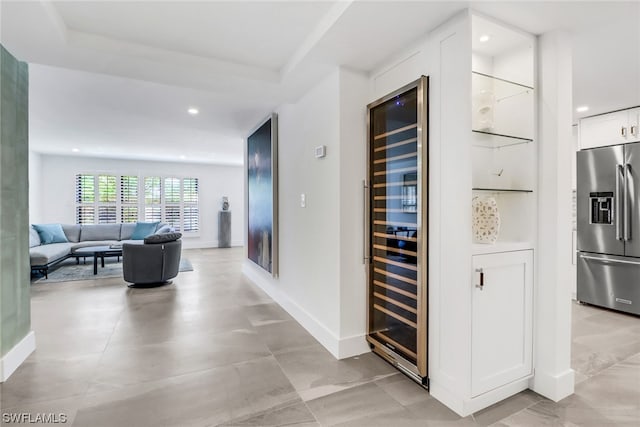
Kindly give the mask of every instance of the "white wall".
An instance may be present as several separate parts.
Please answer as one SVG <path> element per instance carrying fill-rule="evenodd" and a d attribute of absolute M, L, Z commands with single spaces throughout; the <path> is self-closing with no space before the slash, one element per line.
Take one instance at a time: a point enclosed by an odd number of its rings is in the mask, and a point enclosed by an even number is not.
<path fill-rule="evenodd" d="M 362 250 L 362 203 L 361 182 L 364 177 L 365 115 L 367 80 L 364 76 L 337 68 L 333 73 L 320 82 L 295 103 L 281 106 L 278 110 L 279 148 L 279 277 L 274 279 L 250 261 L 246 261 L 243 271 L 288 311 L 336 357 L 341 358 L 368 351 L 364 338 L 366 323 L 366 303 L 364 266 L 360 257 Z M 326 157 L 321 159 L 314 158 L 314 147 L 326 145 Z M 300 195 L 306 194 L 306 208 L 300 207 Z"/>
<path fill-rule="evenodd" d="M 200 196 L 200 232 L 198 237 L 183 237 L 184 248 L 193 248 L 218 247 L 218 212 L 221 207 L 222 196 L 228 196 L 232 213 L 232 246 L 243 246 L 244 239 L 243 167 L 200 164 L 157 162 L 151 161 L 108 159 L 73 156 L 60 156 L 40 154 L 40 173 L 42 185 L 40 190 L 41 212 L 38 222 L 49 223 L 75 223 L 75 175 L 79 173 L 94 172 L 148 176 L 153 175 L 166 176 L 170 175 L 199 178 Z M 33 211 L 33 217 L 37 218 L 37 212 Z"/>
<path fill-rule="evenodd" d="M 44 222 L 42 218 L 42 198 L 43 194 L 42 187 L 43 183 L 42 176 L 42 169 L 41 154 L 29 150 L 29 219 L 30 223 L 37 223 Z"/>
<path fill-rule="evenodd" d="M 559 30 L 541 35 L 538 43 L 539 117 L 539 185 L 538 250 L 536 256 L 537 274 L 536 287 L 534 355 L 535 373 L 531 388 L 538 393 L 555 401 L 574 393 L 574 372 L 571 368 L 571 298 L 572 276 L 571 253 L 572 244 L 571 207 L 571 156 L 575 155 L 572 133 L 572 52 L 570 35 Z"/>

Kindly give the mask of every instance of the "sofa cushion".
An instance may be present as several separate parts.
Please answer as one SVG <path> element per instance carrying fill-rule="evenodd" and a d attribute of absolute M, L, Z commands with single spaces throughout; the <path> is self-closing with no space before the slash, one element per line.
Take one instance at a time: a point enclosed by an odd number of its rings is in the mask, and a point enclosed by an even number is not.
<path fill-rule="evenodd" d="M 131 236 L 131 240 L 142 240 L 146 237 L 152 234 L 156 231 L 159 222 L 138 222 Z"/>
<path fill-rule="evenodd" d="M 37 246 L 30 249 L 30 260 L 31 266 L 45 265 L 64 257 L 70 253 L 72 243 L 53 243 L 44 245 Z"/>
<path fill-rule="evenodd" d="M 175 232 L 174 233 L 170 233 L 154 234 L 145 238 L 144 241 L 145 244 L 151 244 L 166 243 L 174 241 L 179 239 L 182 237 L 182 233 Z"/>
<path fill-rule="evenodd" d="M 76 242 L 80 241 L 81 225 L 75 224 L 70 225 L 68 224 L 62 224 L 62 228 L 69 242 Z"/>
<path fill-rule="evenodd" d="M 154 234 L 159 234 L 170 233 L 175 232 L 175 228 L 174 228 L 169 225 L 162 225 L 164 226 L 158 227 Z"/>
<path fill-rule="evenodd" d="M 29 246 L 30 248 L 41 245 L 41 240 L 38 232 L 32 227 L 30 227 L 29 232 Z"/>
<path fill-rule="evenodd" d="M 116 241 L 120 239 L 120 232 L 121 224 L 98 224 L 96 225 L 82 225 L 80 237 L 80 242 L 89 241 Z"/>
<path fill-rule="evenodd" d="M 136 226 L 136 223 L 123 223 L 121 229 L 120 240 L 130 240 L 133 232 Z"/>
<path fill-rule="evenodd" d="M 60 224 L 33 224 L 33 228 L 38 232 L 42 245 L 45 245 L 55 243 L 64 243 L 69 242 Z"/>

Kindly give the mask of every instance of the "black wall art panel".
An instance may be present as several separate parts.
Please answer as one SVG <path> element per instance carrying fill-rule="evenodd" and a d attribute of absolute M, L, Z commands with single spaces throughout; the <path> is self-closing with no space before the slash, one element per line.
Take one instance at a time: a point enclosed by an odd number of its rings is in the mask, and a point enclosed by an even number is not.
<path fill-rule="evenodd" d="M 273 275 L 277 276 L 277 116 L 273 114 L 260 125 L 247 139 L 246 155 L 247 177 L 247 246 L 248 258 Z"/>

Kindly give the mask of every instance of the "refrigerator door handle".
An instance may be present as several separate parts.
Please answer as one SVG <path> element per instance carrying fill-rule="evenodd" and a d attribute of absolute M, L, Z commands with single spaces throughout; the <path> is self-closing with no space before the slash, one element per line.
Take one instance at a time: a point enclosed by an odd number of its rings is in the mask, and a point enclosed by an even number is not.
<path fill-rule="evenodd" d="M 623 196 L 621 192 L 621 187 L 620 183 L 621 179 L 624 179 L 624 170 L 623 165 L 619 164 L 616 167 L 616 192 L 615 196 L 616 200 L 615 211 L 616 219 L 615 217 L 616 237 L 617 240 L 623 240 L 622 232 L 622 228 Z"/>
<path fill-rule="evenodd" d="M 625 264 L 640 265 L 640 262 L 636 262 L 632 261 L 607 258 L 592 256 L 581 254 L 581 258 L 589 260 L 594 260 L 607 263 L 616 263 Z"/>
<path fill-rule="evenodd" d="M 630 221 L 631 215 L 631 203 L 630 188 L 629 183 L 632 178 L 631 171 L 631 165 L 627 163 L 625 166 L 624 183 L 624 192 L 625 196 L 624 205 L 624 241 L 630 241 L 632 237 L 632 233 Z"/>

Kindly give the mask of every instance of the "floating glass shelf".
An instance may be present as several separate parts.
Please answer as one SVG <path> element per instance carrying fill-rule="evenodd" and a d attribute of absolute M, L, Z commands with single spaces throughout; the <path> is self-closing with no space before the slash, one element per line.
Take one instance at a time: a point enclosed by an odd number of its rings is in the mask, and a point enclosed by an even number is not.
<path fill-rule="evenodd" d="M 508 135 L 487 131 L 472 129 L 472 132 L 479 135 L 477 142 L 472 145 L 485 148 L 499 148 L 516 145 L 527 144 L 534 141 L 532 139 L 512 135 Z"/>
<path fill-rule="evenodd" d="M 534 190 L 522 189 L 507 189 L 503 188 L 499 189 L 493 188 L 479 188 L 475 187 L 471 189 L 474 191 L 478 191 L 497 192 L 506 192 L 527 193 L 532 193 L 533 191 Z"/>
<path fill-rule="evenodd" d="M 481 76 L 495 80 L 513 85 L 519 86 L 523 88 L 532 90 L 535 89 L 531 86 L 530 86 L 520 83 L 512 81 L 498 77 L 488 74 L 475 71 L 471 71 L 473 72 L 471 73 L 476 75 Z"/>

